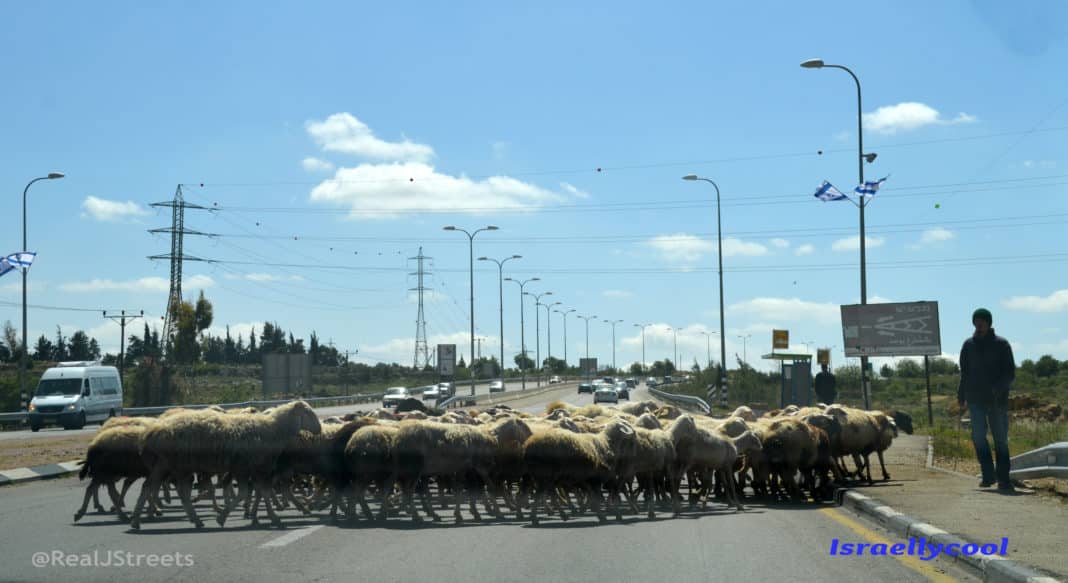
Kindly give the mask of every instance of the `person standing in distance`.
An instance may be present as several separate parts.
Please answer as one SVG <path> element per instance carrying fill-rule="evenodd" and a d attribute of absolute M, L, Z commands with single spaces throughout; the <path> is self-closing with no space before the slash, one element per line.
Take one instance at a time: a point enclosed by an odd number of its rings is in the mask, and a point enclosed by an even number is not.
<path fill-rule="evenodd" d="M 1015 364 L 1011 346 L 1005 338 L 996 335 L 992 325 L 992 313 L 984 308 L 978 308 L 973 314 L 974 334 L 963 343 L 959 360 L 961 375 L 957 398 L 962 411 L 967 405 L 971 421 L 971 435 L 982 474 L 981 487 L 988 487 L 997 482 L 999 490 L 1010 492 L 1014 490 L 1010 477 L 1010 459 L 1007 434 L 1008 428 L 1008 395 L 1015 377 Z M 988 427 L 993 438 L 996 467 L 991 458 L 991 450 L 987 438 Z"/>
<path fill-rule="evenodd" d="M 814 388 L 819 402 L 830 405 L 835 403 L 837 394 L 836 387 L 836 378 L 828 369 L 828 365 L 822 363 L 821 368 L 821 372 L 817 374 L 814 380 Z"/>

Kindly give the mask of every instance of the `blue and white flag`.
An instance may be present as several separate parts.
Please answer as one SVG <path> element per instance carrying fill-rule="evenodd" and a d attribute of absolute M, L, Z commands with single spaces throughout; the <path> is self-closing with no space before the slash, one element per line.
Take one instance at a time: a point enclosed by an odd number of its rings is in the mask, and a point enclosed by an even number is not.
<path fill-rule="evenodd" d="M 875 195 L 878 190 L 888 177 L 883 178 L 875 181 L 865 181 L 863 185 L 856 187 L 855 191 L 858 195 L 871 197 Z"/>
<path fill-rule="evenodd" d="M 8 255 L 8 256 L 2 260 L 7 267 L 0 267 L 0 275 L 14 268 L 20 268 L 26 271 L 32 264 L 35 258 L 36 254 L 35 252 L 20 252 Z"/>
<path fill-rule="evenodd" d="M 0 277 L 11 271 L 15 269 L 8 261 L 6 257 L 0 257 Z"/>
<path fill-rule="evenodd" d="M 814 195 L 814 196 L 824 202 L 829 201 L 848 200 L 848 196 L 840 191 L 827 181 L 825 179 Z"/>

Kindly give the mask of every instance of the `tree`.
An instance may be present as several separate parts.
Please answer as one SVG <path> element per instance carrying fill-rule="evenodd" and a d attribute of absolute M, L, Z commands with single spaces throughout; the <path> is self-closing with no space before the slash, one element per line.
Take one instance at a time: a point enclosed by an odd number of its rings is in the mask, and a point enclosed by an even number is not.
<path fill-rule="evenodd" d="M 6 345 L 3 340 L 0 340 L 0 362 L 4 362 L 10 360 L 10 354 L 11 354 L 9 349 Z"/>
<path fill-rule="evenodd" d="M 535 365 L 534 361 L 527 355 L 522 353 L 518 353 L 514 358 L 514 362 L 520 370 L 528 370 L 533 369 Z"/>
<path fill-rule="evenodd" d="M 884 364 L 880 369 L 880 375 L 885 379 L 890 379 L 894 374 L 894 369 L 888 364 Z"/>
<path fill-rule="evenodd" d="M 57 334 L 53 356 L 53 360 L 57 361 L 62 361 L 68 359 L 68 350 L 67 339 L 62 334 L 61 328 L 57 325 Z"/>
<path fill-rule="evenodd" d="M 199 358 L 200 347 L 197 341 L 198 334 L 196 309 L 191 302 L 182 301 L 175 309 L 177 317 L 175 319 L 176 329 L 171 352 L 176 363 L 187 364 L 195 362 Z"/>
<path fill-rule="evenodd" d="M 101 358 L 101 350 L 98 341 L 94 338 L 91 337 L 89 343 L 89 356 L 91 360 L 97 360 Z"/>
<path fill-rule="evenodd" d="M 10 354 L 8 360 L 12 362 L 20 360 L 22 351 L 21 343 L 19 342 L 17 333 L 11 322 L 9 320 L 4 322 L 3 331 L 3 337 Z"/>
<path fill-rule="evenodd" d="M 958 365 L 950 359 L 939 356 L 929 359 L 930 370 L 931 374 L 940 375 L 959 374 L 960 370 Z"/>
<path fill-rule="evenodd" d="M 35 348 L 33 356 L 34 360 L 43 361 L 51 360 L 54 353 L 54 345 L 43 333 L 38 339 Z"/>
<path fill-rule="evenodd" d="M 461 356 L 457 365 L 458 368 L 466 368 L 466 364 L 462 355 Z"/>
<path fill-rule="evenodd" d="M 1041 378 L 1048 378 L 1056 375 L 1060 365 L 1059 361 L 1052 356 L 1047 354 L 1040 357 L 1038 361 L 1035 364 L 1035 374 Z"/>
<path fill-rule="evenodd" d="M 642 375 L 644 371 L 641 363 L 635 362 L 629 368 L 629 373 L 632 375 Z"/>
<path fill-rule="evenodd" d="M 696 358 L 695 358 L 693 366 L 691 367 L 691 371 L 694 373 L 700 373 L 701 371 L 701 367 L 699 363 Z"/>
<path fill-rule="evenodd" d="M 195 305 L 194 312 L 196 329 L 198 335 L 209 328 L 213 321 L 213 305 L 205 298 L 203 290 L 201 290 Z"/>
<path fill-rule="evenodd" d="M 903 358 L 896 363 L 896 376 L 903 378 L 919 378 L 924 376 L 924 370 L 922 366 L 914 360 L 907 358 Z"/>
<path fill-rule="evenodd" d="M 668 376 L 674 373 L 676 369 L 674 363 L 669 359 L 665 359 L 662 361 L 655 361 L 652 366 L 651 364 L 650 371 L 651 376 Z"/>
<path fill-rule="evenodd" d="M 260 352 L 256 343 L 256 332 L 254 326 L 250 332 L 250 336 L 247 354 L 246 363 L 258 363 L 260 360 Z"/>
<path fill-rule="evenodd" d="M 77 361 L 82 361 L 89 360 L 90 356 L 88 337 L 84 331 L 78 330 L 70 338 L 68 351 L 71 359 Z"/>
<path fill-rule="evenodd" d="M 553 374 L 563 374 L 566 370 L 566 364 L 563 360 L 553 357 L 547 357 L 543 362 L 543 367 Z"/>
<path fill-rule="evenodd" d="M 230 333 L 228 324 L 226 327 L 226 333 L 223 346 L 223 362 L 230 364 L 238 362 L 239 355 L 238 350 L 240 344 L 235 345 L 234 341 Z"/>

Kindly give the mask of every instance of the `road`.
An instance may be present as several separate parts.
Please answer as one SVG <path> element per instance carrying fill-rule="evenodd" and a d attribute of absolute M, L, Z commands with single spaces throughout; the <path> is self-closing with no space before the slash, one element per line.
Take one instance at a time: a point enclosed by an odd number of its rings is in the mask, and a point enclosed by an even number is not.
<path fill-rule="evenodd" d="M 71 478 L 2 488 L 0 513 L 7 528 L 0 529 L 0 548 L 4 548 L 5 568 L 0 581 L 183 581 L 204 580 L 227 581 L 445 581 L 484 582 L 545 580 L 549 581 L 722 580 L 734 573 L 749 581 L 776 580 L 805 581 L 869 580 L 920 581 L 976 580 L 941 560 L 904 562 L 901 557 L 841 557 L 828 554 L 833 539 L 845 542 L 878 542 L 880 536 L 898 543 L 897 539 L 841 509 L 815 504 L 763 504 L 751 501 L 741 514 L 714 502 L 706 512 L 687 511 L 674 520 L 662 511 L 655 520 L 626 515 L 624 522 L 600 524 L 592 516 L 562 522 L 554 517 L 535 527 L 513 518 L 453 525 L 450 513 L 443 513 L 444 522 L 415 525 L 405 516 L 392 517 L 385 523 L 329 524 L 317 515 L 302 517 L 289 510 L 282 514 L 286 530 L 247 527 L 248 521 L 234 516 L 224 530 L 211 525 L 198 533 L 177 513 L 144 524 L 138 533 L 111 518 L 90 513 L 77 524 L 71 522 L 85 486 Z M 96 553 L 102 561 L 109 551 L 142 555 L 142 563 L 151 555 L 179 555 L 183 566 L 93 567 L 33 566 L 33 553 L 56 551 L 76 555 Z M 566 388 L 512 403 L 513 408 L 540 412 L 550 400 L 561 398 L 576 405 L 592 402 L 592 396 Z M 197 511 L 207 519 L 210 509 L 200 504 Z M 643 400 L 649 395 L 641 388 L 633 396 Z"/>
<path fill-rule="evenodd" d="M 17 440 L 27 440 L 85 435 L 93 435 L 99 431 L 99 424 L 91 424 L 81 429 L 73 430 L 66 430 L 61 427 L 46 427 L 34 433 L 28 429 L 0 432 L 0 441 Z M 325 417 L 336 415 L 342 415 L 357 409 L 365 409 L 375 406 L 374 402 L 357 406 L 349 405 L 326 407 L 320 407 L 316 409 L 320 416 Z M 462 396 L 470 394 L 470 385 L 459 382 L 456 385 L 456 393 Z M 506 391 L 519 391 L 522 387 L 522 381 L 508 381 L 505 385 Z M 489 385 L 486 383 L 475 385 L 476 395 L 488 394 Z M 539 388 L 537 382 L 532 378 L 527 378 L 527 390 L 534 390 Z M 542 382 L 541 387 L 544 388 L 549 386 L 546 382 Z M 569 383 L 565 386 L 575 387 L 575 383 Z"/>

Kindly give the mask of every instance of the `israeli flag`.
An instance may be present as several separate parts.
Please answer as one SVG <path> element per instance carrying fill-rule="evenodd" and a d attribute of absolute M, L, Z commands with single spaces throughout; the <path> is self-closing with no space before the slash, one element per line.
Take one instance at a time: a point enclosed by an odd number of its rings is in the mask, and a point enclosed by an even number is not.
<path fill-rule="evenodd" d="M 35 258 L 36 254 L 35 252 L 21 252 L 8 255 L 5 259 L 6 263 L 13 267 L 21 268 L 25 271 L 31 266 Z"/>
<path fill-rule="evenodd" d="M 848 200 L 848 196 L 840 191 L 827 181 L 825 179 L 814 195 L 814 196 L 824 202 L 842 200 Z"/>
<path fill-rule="evenodd" d="M 6 257 L 0 257 L 0 277 L 11 271 L 15 269 L 8 261 Z"/>
<path fill-rule="evenodd" d="M 888 177 L 883 178 L 875 181 L 865 181 L 863 185 L 856 187 L 855 191 L 858 195 L 871 197 L 875 195 L 878 190 Z"/>

